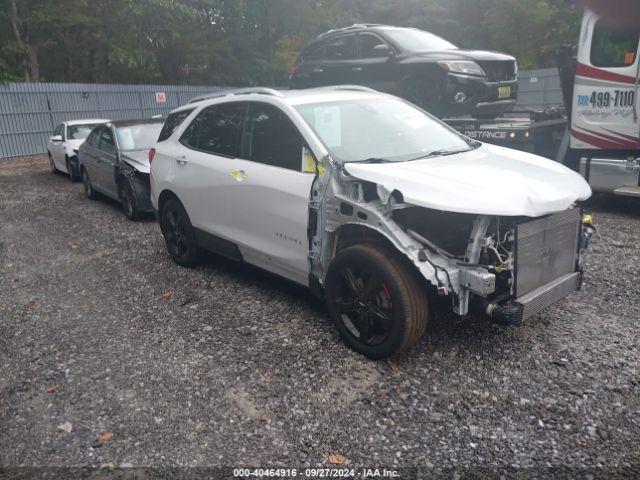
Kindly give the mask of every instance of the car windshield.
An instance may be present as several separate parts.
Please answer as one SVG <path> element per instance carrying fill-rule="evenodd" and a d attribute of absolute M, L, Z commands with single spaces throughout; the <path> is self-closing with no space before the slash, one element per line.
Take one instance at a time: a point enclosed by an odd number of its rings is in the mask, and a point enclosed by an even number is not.
<path fill-rule="evenodd" d="M 67 125 L 67 139 L 72 140 L 85 139 L 98 124 L 77 124 L 73 125 Z"/>
<path fill-rule="evenodd" d="M 124 151 L 129 150 L 140 150 L 147 149 L 154 145 L 156 142 L 163 125 L 162 123 L 151 123 L 147 124 L 129 125 L 116 128 L 116 135 L 120 149 Z"/>
<path fill-rule="evenodd" d="M 384 32 L 393 42 L 403 50 L 413 52 L 435 50 L 443 50 L 458 49 L 455 45 L 433 34 L 419 30 L 411 29 L 385 29 Z"/>
<path fill-rule="evenodd" d="M 418 108 L 402 100 L 391 98 L 371 99 L 365 100 L 356 100 L 298 105 L 296 109 L 319 138 L 334 160 L 341 162 L 364 161 L 404 161 L 416 159 L 430 155 L 451 153 L 469 150 L 473 142 Z"/>

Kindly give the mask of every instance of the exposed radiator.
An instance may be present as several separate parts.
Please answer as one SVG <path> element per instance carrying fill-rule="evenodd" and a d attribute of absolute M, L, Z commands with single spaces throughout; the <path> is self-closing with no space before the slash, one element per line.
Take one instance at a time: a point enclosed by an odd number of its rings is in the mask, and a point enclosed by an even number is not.
<path fill-rule="evenodd" d="M 515 298 L 520 297 L 561 277 L 576 271 L 578 255 L 578 245 L 581 226 L 581 213 L 579 209 L 575 208 L 560 213 L 525 222 L 516 226 L 515 231 Z"/>

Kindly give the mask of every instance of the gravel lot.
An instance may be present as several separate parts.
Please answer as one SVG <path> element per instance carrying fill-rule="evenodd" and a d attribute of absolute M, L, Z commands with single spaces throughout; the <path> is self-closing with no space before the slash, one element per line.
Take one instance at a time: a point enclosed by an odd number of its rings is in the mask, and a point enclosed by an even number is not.
<path fill-rule="evenodd" d="M 588 253 L 584 289 L 522 327 L 499 327 L 479 318 L 435 317 L 418 348 L 392 362 L 372 362 L 348 350 L 336 335 L 324 309 L 305 290 L 256 269 L 213 257 L 204 266 L 190 271 L 172 264 L 154 219 L 129 222 L 112 201 L 87 201 L 80 184 L 71 184 L 65 176 L 50 174 L 45 157 L 0 161 L 0 465 L 64 465 L 207 466 L 329 466 L 343 455 L 347 466 L 512 467 L 535 470 L 565 466 L 576 472 L 613 472 L 640 477 L 640 355 L 638 337 L 640 314 L 640 201 L 598 196 L 587 205 L 600 230 Z"/>

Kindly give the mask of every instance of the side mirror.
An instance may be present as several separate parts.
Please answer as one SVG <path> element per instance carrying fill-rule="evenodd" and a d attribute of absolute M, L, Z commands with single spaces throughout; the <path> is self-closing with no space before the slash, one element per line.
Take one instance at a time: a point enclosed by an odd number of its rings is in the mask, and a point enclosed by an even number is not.
<path fill-rule="evenodd" d="M 49 138 L 53 142 L 59 142 L 63 141 L 63 139 L 61 135 L 55 135 Z"/>
<path fill-rule="evenodd" d="M 376 45 L 373 49 L 373 52 L 376 57 L 390 57 L 394 55 L 394 51 L 389 47 L 389 45 L 383 43 L 383 44 Z"/>

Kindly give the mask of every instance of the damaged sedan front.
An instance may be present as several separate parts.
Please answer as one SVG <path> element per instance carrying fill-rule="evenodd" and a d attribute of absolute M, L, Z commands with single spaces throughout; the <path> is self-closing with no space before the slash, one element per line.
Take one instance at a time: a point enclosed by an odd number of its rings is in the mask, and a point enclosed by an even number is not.
<path fill-rule="evenodd" d="M 584 217 L 577 203 L 590 197 L 590 188 L 580 176 L 558 163 L 530 154 L 471 141 L 414 106 L 392 97 L 379 95 L 375 98 L 299 104 L 295 107 L 328 151 L 318 163 L 318 174 L 312 189 L 310 208 L 310 286 L 324 292 L 329 308 L 343 339 L 355 349 L 373 358 L 382 358 L 407 349 L 417 341 L 426 324 L 426 314 L 417 310 L 427 310 L 430 296 L 448 297 L 452 310 L 462 316 L 473 310 L 506 323 L 519 324 L 581 287 L 582 255 L 593 229 L 589 217 Z M 396 290 L 389 288 L 389 278 L 396 274 L 375 265 L 386 261 L 402 270 L 393 281 Z M 363 244 L 372 247 L 385 257 L 377 260 L 372 251 L 357 251 Z M 404 323 L 401 333 L 395 332 L 398 323 Z"/>

